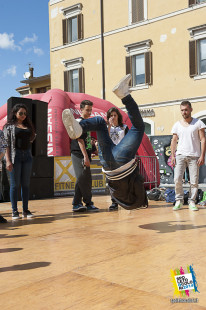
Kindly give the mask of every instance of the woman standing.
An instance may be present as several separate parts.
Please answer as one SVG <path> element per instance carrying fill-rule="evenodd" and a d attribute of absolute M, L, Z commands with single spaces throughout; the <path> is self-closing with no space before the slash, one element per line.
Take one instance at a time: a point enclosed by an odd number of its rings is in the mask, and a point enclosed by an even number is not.
<path fill-rule="evenodd" d="M 119 143 L 124 137 L 127 133 L 129 129 L 123 122 L 122 116 L 118 108 L 112 107 L 107 112 L 107 118 L 108 128 L 109 134 L 111 139 L 115 145 L 119 144 Z M 109 206 L 109 211 L 117 211 L 118 209 L 118 205 L 112 198 L 112 203 L 110 207 Z"/>
<path fill-rule="evenodd" d="M 12 109 L 9 116 L 8 120 L 4 127 L 4 133 L 7 144 L 6 154 L 6 167 L 9 172 L 10 176 L 10 199 L 12 206 L 12 218 L 16 219 L 20 218 L 17 206 L 18 196 L 18 188 L 21 183 L 21 194 L 23 206 L 23 210 L 22 217 L 32 217 L 32 213 L 28 209 L 29 192 L 30 174 L 31 176 L 32 163 L 31 144 L 35 138 L 35 133 L 33 125 L 28 115 L 27 108 L 24 104 L 16 104 Z"/>
<path fill-rule="evenodd" d="M 3 157 L 5 153 L 6 147 L 7 146 L 6 143 L 3 132 L 0 129 L 0 162 Z M 7 223 L 7 221 L 4 217 L 0 215 L 0 223 Z M 0 176 L 2 172 L 0 170 Z"/>

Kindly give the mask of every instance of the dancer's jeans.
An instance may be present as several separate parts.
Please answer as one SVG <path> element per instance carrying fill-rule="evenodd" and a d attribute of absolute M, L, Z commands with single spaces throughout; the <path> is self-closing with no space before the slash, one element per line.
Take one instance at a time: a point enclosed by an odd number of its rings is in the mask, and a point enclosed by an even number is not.
<path fill-rule="evenodd" d="M 144 133 L 144 124 L 138 107 L 136 103 L 130 95 L 129 95 L 122 99 L 123 104 L 125 105 L 128 112 L 128 115 L 132 123 L 132 127 L 127 134 L 121 141 L 118 145 L 115 145 L 110 138 L 105 120 L 101 117 L 95 117 L 87 119 L 81 120 L 80 123 L 83 129 L 83 132 L 92 131 L 96 131 L 99 147 L 99 155 L 100 161 L 102 165 L 105 170 L 113 170 L 118 168 L 124 165 L 133 159 L 139 147 L 143 137 Z"/>
<path fill-rule="evenodd" d="M 189 202 L 191 201 L 195 202 L 198 190 L 199 170 L 199 168 L 197 164 L 198 157 L 194 157 L 181 155 L 177 155 L 176 158 L 176 164 L 174 174 L 174 178 L 175 186 L 176 198 L 175 196 L 176 201 L 180 200 L 182 202 L 184 201 L 184 197 L 183 186 L 182 182 L 184 173 L 187 165 L 189 169 L 190 181 L 190 187 Z"/>
<path fill-rule="evenodd" d="M 10 173 L 10 200 L 12 205 L 12 209 L 13 211 L 17 211 L 18 191 L 19 186 L 21 183 L 21 192 L 23 207 L 23 211 L 24 211 L 28 210 L 29 190 L 30 179 L 32 166 L 32 159 L 31 150 L 22 150 L 16 149 L 15 159 L 13 167 L 13 169 Z"/>

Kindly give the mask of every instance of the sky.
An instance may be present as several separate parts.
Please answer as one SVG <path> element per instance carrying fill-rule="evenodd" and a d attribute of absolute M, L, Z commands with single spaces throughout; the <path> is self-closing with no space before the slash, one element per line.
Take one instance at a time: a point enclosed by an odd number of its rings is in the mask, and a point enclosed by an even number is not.
<path fill-rule="evenodd" d="M 50 73 L 49 33 L 49 19 L 48 6 L 49 0 L 0 0 L 0 106 L 6 103 L 8 98 L 12 96 L 19 97 L 20 95 L 15 89 L 26 84 L 19 82 L 26 79 L 23 76 L 25 72 L 29 72 L 29 63 L 34 69 L 34 77 L 45 75 Z"/>

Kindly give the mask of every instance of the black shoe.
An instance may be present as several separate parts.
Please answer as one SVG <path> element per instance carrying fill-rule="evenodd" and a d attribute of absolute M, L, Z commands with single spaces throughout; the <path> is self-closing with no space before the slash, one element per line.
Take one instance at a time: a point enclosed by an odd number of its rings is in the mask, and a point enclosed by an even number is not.
<path fill-rule="evenodd" d="M 111 206 L 109 207 L 109 211 L 118 211 L 118 204 L 113 202 Z"/>
<path fill-rule="evenodd" d="M 95 207 L 92 203 L 91 205 L 86 205 L 87 211 L 90 212 L 99 212 L 99 208 Z"/>
<path fill-rule="evenodd" d="M 12 219 L 15 219 L 13 220 L 18 219 L 20 218 L 19 213 L 18 211 L 13 211 L 12 214 Z"/>
<path fill-rule="evenodd" d="M 7 223 L 7 221 L 4 217 L 0 215 L 0 223 Z"/>
<path fill-rule="evenodd" d="M 28 210 L 24 211 L 23 210 L 22 217 L 23 218 L 29 218 L 33 217 L 33 214 Z"/>
<path fill-rule="evenodd" d="M 80 212 L 87 211 L 87 210 L 86 206 L 84 206 L 81 204 L 76 204 L 78 205 L 73 205 L 73 212 Z"/>

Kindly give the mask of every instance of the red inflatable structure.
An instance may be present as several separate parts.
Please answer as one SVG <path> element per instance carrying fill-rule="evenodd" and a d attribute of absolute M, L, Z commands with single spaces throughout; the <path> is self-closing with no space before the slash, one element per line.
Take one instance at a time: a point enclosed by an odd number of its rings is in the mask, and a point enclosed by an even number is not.
<path fill-rule="evenodd" d="M 80 102 L 83 100 L 89 100 L 93 102 L 93 111 L 92 116 L 100 116 L 106 119 L 106 113 L 108 109 L 114 106 L 111 102 L 89 95 L 82 93 L 73 93 L 65 92 L 59 89 L 51 89 L 45 93 L 28 95 L 26 98 L 43 101 L 48 103 L 48 156 L 66 156 L 70 155 L 70 140 L 62 122 L 62 110 L 70 108 L 76 118 L 80 116 Z M 159 185 L 160 181 L 159 172 L 159 164 L 157 160 L 152 146 L 146 134 L 145 133 L 142 142 L 136 154 L 140 156 L 140 160 L 142 164 L 143 174 L 148 180 L 152 187 Z M 7 119 L 7 103 L 0 108 L 0 129 L 2 129 Z M 120 111 L 123 117 L 123 121 L 130 129 L 131 123 L 126 112 Z M 156 182 L 153 185 L 154 173 L 156 174 L 155 178 Z M 151 162 L 150 157 L 154 160 Z M 149 160 L 142 160 L 147 158 Z"/>

